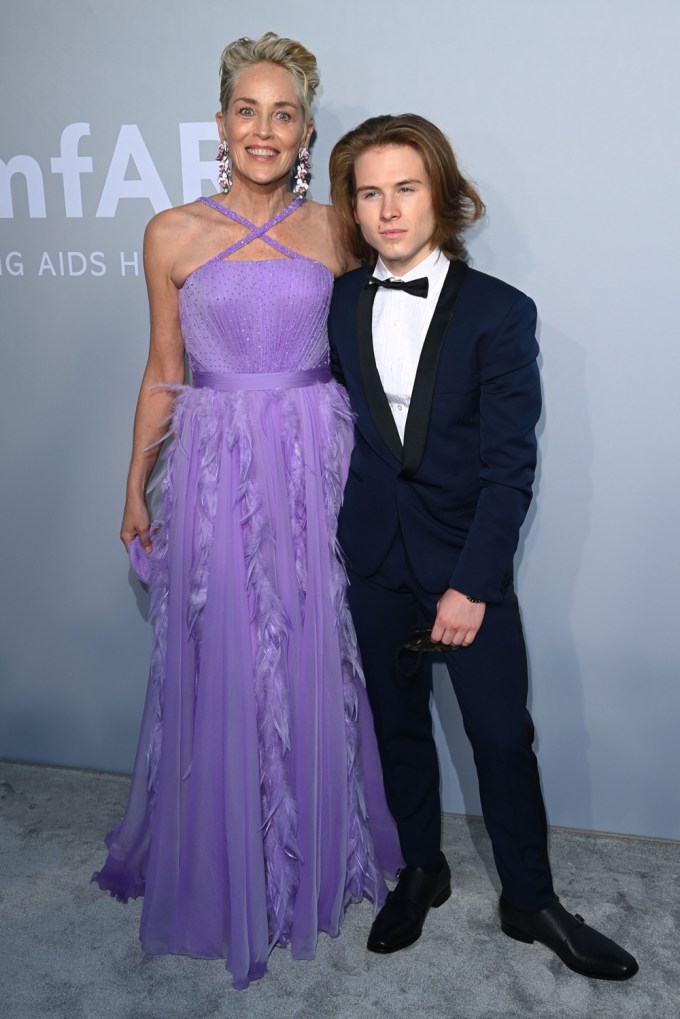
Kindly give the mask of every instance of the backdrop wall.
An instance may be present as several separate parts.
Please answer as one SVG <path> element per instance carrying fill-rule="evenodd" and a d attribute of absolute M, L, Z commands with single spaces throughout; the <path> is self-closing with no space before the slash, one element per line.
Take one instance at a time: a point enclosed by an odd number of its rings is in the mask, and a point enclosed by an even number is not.
<path fill-rule="evenodd" d="M 136 394 L 146 355 L 147 313 L 141 263 L 142 230 L 153 211 L 214 192 L 218 57 L 227 41 L 271 29 L 300 39 L 319 56 L 323 87 L 317 106 L 313 197 L 328 199 L 327 158 L 336 137 L 370 114 L 411 111 L 427 115 L 445 130 L 488 205 L 488 217 L 468 239 L 473 264 L 526 290 L 539 304 L 545 412 L 540 423 L 539 481 L 519 553 L 518 587 L 527 633 L 537 742 L 549 818 L 553 824 L 678 838 L 678 578 L 680 571 L 678 532 L 677 380 L 680 368 L 677 299 L 679 141 L 673 132 L 680 89 L 680 8 L 674 0 L 491 0 L 412 3 L 402 0 L 372 8 L 353 0 L 334 8 L 305 0 L 261 1 L 252 15 L 217 0 L 97 3 L 25 0 L 4 10 L 0 60 L 3 102 L 0 162 L 0 276 L 3 359 L 1 528 L 3 551 L 0 754 L 9 758 L 118 770 L 131 768 L 145 686 L 150 637 L 144 618 L 146 594 L 131 577 L 117 537 Z M 479 812 L 472 762 L 448 680 L 437 674 L 435 701 L 445 810 Z"/>

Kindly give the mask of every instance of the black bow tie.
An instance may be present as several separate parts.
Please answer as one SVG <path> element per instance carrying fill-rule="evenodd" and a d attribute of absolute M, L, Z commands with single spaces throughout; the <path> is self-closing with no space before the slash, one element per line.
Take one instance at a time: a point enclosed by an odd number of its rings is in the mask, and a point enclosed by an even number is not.
<path fill-rule="evenodd" d="M 366 285 L 369 289 L 380 287 L 389 289 L 402 290 L 415 296 L 426 298 L 428 294 L 429 284 L 428 278 L 424 277 L 408 281 L 399 280 L 381 279 L 371 276 L 367 281 Z"/>

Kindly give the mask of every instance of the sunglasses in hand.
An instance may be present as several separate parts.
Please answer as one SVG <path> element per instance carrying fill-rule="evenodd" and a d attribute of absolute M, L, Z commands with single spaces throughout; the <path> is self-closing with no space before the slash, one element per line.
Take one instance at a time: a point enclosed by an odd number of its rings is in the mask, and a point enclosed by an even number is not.
<path fill-rule="evenodd" d="M 414 678 L 419 672 L 422 662 L 422 654 L 427 653 L 450 653 L 459 650 L 461 645 L 446 644 L 432 641 L 431 632 L 431 627 L 423 626 L 416 626 L 412 630 L 408 639 L 399 649 L 396 656 L 396 668 L 401 675 L 407 678 Z M 411 656 L 415 656 L 414 660 Z"/>

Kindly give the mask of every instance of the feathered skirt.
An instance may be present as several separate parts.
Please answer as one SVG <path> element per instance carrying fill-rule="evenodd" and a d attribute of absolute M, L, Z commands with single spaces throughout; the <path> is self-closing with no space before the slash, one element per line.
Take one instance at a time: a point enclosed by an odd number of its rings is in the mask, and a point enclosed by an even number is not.
<path fill-rule="evenodd" d="M 107 836 L 108 858 L 93 880 L 121 901 L 144 894 L 140 936 L 145 951 L 225 959 L 238 988 L 263 975 L 272 947 L 289 943 L 295 958 L 313 958 L 319 930 L 336 937 L 347 904 L 366 897 L 379 906 L 386 893 L 384 874 L 393 875 L 400 861 L 396 830 L 385 803 L 379 761 L 346 595 L 346 577 L 336 552 L 336 524 L 352 441 L 352 422 L 344 392 L 333 382 L 286 390 L 229 393 L 179 386 L 164 474 L 161 519 L 154 524 L 150 572 L 151 613 L 154 635 L 149 683 L 129 798 L 124 818 Z"/>

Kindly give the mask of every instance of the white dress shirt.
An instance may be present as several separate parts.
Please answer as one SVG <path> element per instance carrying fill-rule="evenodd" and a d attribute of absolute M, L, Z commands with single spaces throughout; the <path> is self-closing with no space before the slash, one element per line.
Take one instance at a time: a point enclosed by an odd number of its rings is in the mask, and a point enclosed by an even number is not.
<path fill-rule="evenodd" d="M 375 359 L 382 385 L 388 400 L 402 443 L 419 359 L 426 334 L 442 289 L 450 263 L 437 247 L 432 253 L 402 277 L 392 276 L 379 257 L 373 275 L 379 279 L 401 279 L 408 281 L 426 276 L 429 282 L 428 296 L 424 298 L 399 290 L 377 289 L 373 309 L 372 327 Z"/>

